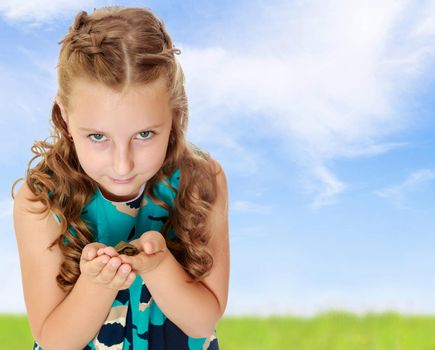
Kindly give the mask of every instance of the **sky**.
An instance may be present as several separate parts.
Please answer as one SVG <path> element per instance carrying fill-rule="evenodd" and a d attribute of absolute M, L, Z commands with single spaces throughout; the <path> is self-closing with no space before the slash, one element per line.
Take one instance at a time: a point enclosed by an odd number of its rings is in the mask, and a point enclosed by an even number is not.
<path fill-rule="evenodd" d="M 4 169 L 0 189 L 0 280 L 7 282 L 0 284 L 0 312 L 25 313 L 17 248 L 13 229 L 11 184 L 23 175 L 32 156 L 30 149 L 34 141 L 49 137 L 50 108 L 57 91 L 56 68 L 60 40 L 67 32 L 77 12 L 111 4 L 149 7 L 163 20 L 181 55 L 177 56 L 185 72 L 190 113 L 188 139 L 209 152 L 225 169 L 229 190 L 230 249 L 231 269 L 227 315 L 253 315 L 290 314 L 308 316 L 329 310 L 345 310 L 357 313 L 393 311 L 409 314 L 435 314 L 435 265 L 432 258 L 435 244 L 435 66 L 435 3 L 431 1 L 378 0 L 242 1 L 97 1 L 3 0 L 0 5 L 0 137 L 4 145 L 0 150 L 0 166 Z"/>

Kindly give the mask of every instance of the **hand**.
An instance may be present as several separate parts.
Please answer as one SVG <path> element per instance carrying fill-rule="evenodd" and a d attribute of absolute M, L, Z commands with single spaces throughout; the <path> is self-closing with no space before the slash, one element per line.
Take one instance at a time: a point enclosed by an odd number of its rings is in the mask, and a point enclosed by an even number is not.
<path fill-rule="evenodd" d="M 135 272 L 131 272 L 131 267 L 129 264 L 123 263 L 119 257 L 114 257 L 103 254 L 97 254 L 97 250 L 107 246 L 98 242 L 94 242 L 87 245 L 83 248 L 80 263 L 80 271 L 86 278 L 97 284 L 113 290 L 120 290 L 129 288 L 134 281 L 136 276 Z"/>
<path fill-rule="evenodd" d="M 163 260 L 167 255 L 168 251 L 165 240 L 161 233 L 157 231 L 148 231 L 143 233 L 140 238 L 129 242 L 131 244 L 135 246 L 141 252 L 133 256 L 128 256 L 124 254 L 119 255 L 113 247 L 106 247 L 98 249 L 97 254 L 100 255 L 105 254 L 114 257 L 119 257 L 122 262 L 131 266 L 133 271 L 138 274 L 146 273 L 155 269 Z"/>

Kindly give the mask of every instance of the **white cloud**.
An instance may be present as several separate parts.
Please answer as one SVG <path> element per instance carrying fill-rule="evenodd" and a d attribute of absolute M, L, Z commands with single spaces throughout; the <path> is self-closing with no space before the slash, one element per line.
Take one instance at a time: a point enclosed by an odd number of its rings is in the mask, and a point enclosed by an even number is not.
<path fill-rule="evenodd" d="M 349 185 L 332 172 L 329 166 L 338 159 L 380 155 L 409 145 L 406 141 L 392 140 L 398 133 L 411 125 L 418 125 L 419 115 L 407 115 L 402 112 L 416 80 L 421 79 L 429 68 L 435 53 L 433 45 L 435 6 L 432 2 L 395 1 L 391 0 L 375 1 L 314 0 L 306 2 L 279 2 L 251 4 L 225 22 L 211 23 L 217 29 L 208 36 L 209 47 L 177 44 L 182 50 L 181 61 L 185 70 L 190 101 L 192 122 L 190 128 L 193 138 L 220 147 L 221 159 L 241 175 L 250 176 L 259 171 L 260 158 L 234 129 L 255 123 L 269 130 L 271 137 L 281 139 L 305 172 L 300 177 L 307 191 L 315 190 L 312 207 L 334 204 Z M 62 13 L 106 5 L 104 1 L 82 2 L 38 0 L 34 2 L 5 0 L 0 5 L 0 13 L 10 20 L 48 21 Z M 48 71 L 52 83 L 54 68 L 44 63 L 38 67 L 45 75 Z M 31 115 L 32 109 L 24 102 L 18 105 L 24 114 Z M 194 119 L 205 116 L 208 123 L 196 123 Z M 44 59 L 35 59 L 36 65 Z"/>
<path fill-rule="evenodd" d="M 390 200 L 396 205 L 400 207 L 404 207 L 404 201 L 406 196 L 417 189 L 423 187 L 427 183 L 435 180 L 435 171 L 428 169 L 421 169 L 416 171 L 411 174 L 400 184 L 376 191 L 374 193 L 379 196 Z"/>
<path fill-rule="evenodd" d="M 54 85 L 53 74 L 55 71 L 55 64 L 53 64 L 52 73 L 48 71 L 48 62 L 47 57 L 41 57 L 34 53 L 26 52 L 30 64 L 15 67 L 12 70 L 7 64 L 0 62 L 0 75 L 2 79 L 0 83 L 0 104 L 2 111 L 0 115 L 0 124 L 2 128 L 1 134 L 2 140 L 5 146 L 0 149 L 0 164 L 9 168 L 21 160 L 21 155 L 26 153 L 26 159 L 31 156 L 30 149 L 32 143 L 32 139 L 41 139 L 47 137 L 49 127 L 50 109 L 51 108 L 50 101 L 54 98 L 56 86 Z M 39 57 L 41 62 L 45 62 L 47 69 L 43 72 L 41 64 L 37 62 Z"/>
<path fill-rule="evenodd" d="M 13 212 L 13 200 L 11 199 L 4 199 L 0 200 L 0 220 L 6 219 L 11 217 Z"/>
<path fill-rule="evenodd" d="M 346 184 L 336 178 L 327 168 L 320 163 L 318 166 L 311 169 L 315 178 L 321 179 L 321 185 L 316 190 L 314 186 L 315 197 L 312 203 L 311 202 L 311 207 L 314 209 L 327 205 L 334 204 L 337 200 L 337 195 L 345 190 L 347 186 Z M 313 190 L 313 186 L 314 182 L 307 181 L 305 188 Z"/>
<path fill-rule="evenodd" d="M 103 1 L 71 0 L 36 0 L 32 1 L 22 0 L 2 0 L 0 3 L 0 12 L 9 22 L 28 22 L 34 26 L 39 26 L 45 22 L 50 22 L 62 16 L 66 13 L 77 12 L 84 9 L 88 9 L 97 4 Z"/>
<path fill-rule="evenodd" d="M 239 127 L 256 123 L 265 127 L 273 138 L 282 138 L 296 155 L 304 172 L 300 178 L 306 189 L 314 193 L 313 208 L 333 204 L 349 185 L 333 173 L 329 166 L 335 159 L 377 155 L 407 146 L 407 142 L 389 140 L 390 136 L 406 127 L 410 121 L 401 112 L 401 91 L 412 91 L 412 83 L 426 71 L 434 53 L 433 44 L 435 5 L 428 2 L 392 1 L 318 1 L 300 2 L 258 2 L 250 4 L 241 14 L 235 14 L 229 22 L 219 25 L 208 47 L 181 46 L 183 52 L 180 58 L 185 68 L 193 117 L 207 116 L 207 125 L 190 124 L 195 138 L 220 145 L 222 154 L 227 154 L 225 163 L 244 176 L 252 176 L 264 166 L 255 151 L 246 145 L 236 132 Z M 36 72 L 11 70 L 0 65 L 0 105 L 11 110 L 5 121 L 14 120 L 24 129 L 36 128 L 35 122 L 49 113 L 41 112 L 49 99 L 55 63 L 24 49 Z M 97 6 L 96 2 L 70 1 L 5 1 L 0 2 L 0 15 L 13 22 L 29 21 L 37 25 L 44 21 L 55 20 L 64 13 Z M 235 308 L 255 310 L 256 301 L 261 300 L 265 312 L 288 310 L 290 300 L 299 300 L 295 308 L 310 304 L 328 307 L 336 305 L 361 306 L 353 290 L 349 292 L 349 301 L 340 293 L 328 295 L 326 299 L 302 299 L 309 288 L 304 288 L 300 296 L 290 297 L 286 289 L 280 298 L 260 291 L 246 301 L 246 292 L 230 301 Z M 18 258 L 17 254 L 1 257 L 5 281 L 13 276 L 10 284 L 0 287 L 0 306 L 3 311 L 24 309 L 20 287 Z M 0 245 L 9 252 L 14 250 L 10 201 L 6 200 L 0 203 L 6 214 L 0 221 Z M 254 225 L 232 233 L 232 241 L 241 245 L 269 235 Z M 238 210 L 254 212 L 265 208 L 248 201 L 234 202 Z M 434 172 L 410 178 L 408 190 L 415 184 L 431 180 Z M 3 130 L 3 137 L 11 135 L 17 144 L 24 142 L 16 134 Z M 270 296 L 279 302 L 270 307 L 262 296 Z M 374 306 L 380 300 L 376 290 L 372 298 Z M 386 295 L 393 295 L 401 288 L 393 288 Z M 0 159 L 4 162 L 7 153 L 14 154 L 5 150 Z"/>
<path fill-rule="evenodd" d="M 308 188 L 319 189 L 312 206 L 331 205 L 348 186 L 328 169 L 328 164 L 337 159 L 377 155 L 407 146 L 407 142 L 387 140 L 410 125 L 412 117 L 417 125 L 419 117 L 406 115 L 401 112 L 415 79 L 421 78 L 434 54 L 431 38 L 435 30 L 430 19 L 435 16 L 435 7 L 428 3 L 416 3 L 408 1 L 331 1 L 279 2 L 253 6 L 241 17 L 221 28 L 220 36 L 226 40 L 219 45 L 203 48 L 179 45 L 182 51 L 180 59 L 186 72 L 188 92 L 197 115 L 207 115 L 207 127 L 200 130 L 203 139 L 216 140 L 215 131 L 221 125 L 250 123 L 249 114 L 258 121 L 260 115 L 264 115 L 263 125 L 281 138 L 286 139 L 289 149 L 294 152 L 303 168 L 308 169 L 304 182 Z"/>
<path fill-rule="evenodd" d="M 230 207 L 234 210 L 241 212 L 247 212 L 261 214 L 265 214 L 270 213 L 272 208 L 268 206 L 253 202 L 244 200 L 236 200 Z"/>
<path fill-rule="evenodd" d="M 340 156 L 344 158 L 352 158 L 366 156 L 374 156 L 386 153 L 390 151 L 409 146 L 409 142 L 384 142 L 386 143 L 370 144 L 363 148 L 364 144 L 362 143 L 353 148 L 350 144 L 348 148 L 342 150 Z"/>
<path fill-rule="evenodd" d="M 381 297 L 378 290 L 371 291 L 371 288 L 364 288 L 362 292 L 357 295 L 354 291 L 350 292 L 345 292 L 338 290 L 323 290 L 315 295 L 307 295 L 307 291 L 294 292 L 291 291 L 286 294 L 280 291 L 263 290 L 257 294 L 249 294 L 249 291 L 242 291 L 236 290 L 229 300 L 226 315 L 246 315 L 263 316 L 280 315 L 285 316 L 292 315 L 296 315 L 300 317 L 313 317 L 322 313 L 327 313 L 335 311 L 339 311 L 350 312 L 362 316 L 368 313 L 379 313 L 392 312 L 401 313 L 405 315 L 432 315 L 435 309 L 435 302 L 429 293 L 424 293 L 414 292 L 407 295 L 406 291 L 397 296 L 397 291 L 389 287 Z M 269 295 L 273 292 L 275 297 L 272 300 L 263 296 Z"/>

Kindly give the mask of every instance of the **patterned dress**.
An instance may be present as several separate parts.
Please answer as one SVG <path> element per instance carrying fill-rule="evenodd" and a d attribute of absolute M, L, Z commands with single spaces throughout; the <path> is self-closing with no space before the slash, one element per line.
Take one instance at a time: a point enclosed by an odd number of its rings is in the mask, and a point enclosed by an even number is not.
<path fill-rule="evenodd" d="M 208 338 L 193 338 L 187 335 L 162 313 L 141 277 L 137 275 L 136 279 L 129 288 L 118 292 L 107 318 L 97 334 L 84 349 L 89 350 L 94 349 L 127 350 L 125 349 L 147 350 L 215 350 L 219 348 L 216 330 Z M 168 216 L 167 210 L 153 203 L 143 192 L 145 185 L 144 183 L 138 197 L 127 202 L 116 202 L 106 199 L 99 188 L 82 211 L 81 216 L 87 224 L 97 241 L 109 246 L 115 246 L 120 240 L 129 241 L 139 238 L 143 232 L 153 230 L 160 231 Z M 169 204 L 173 203 L 176 193 L 162 180 L 154 189 L 156 196 Z M 179 168 L 167 180 L 174 188 L 178 190 L 179 178 Z M 33 349 L 43 349 L 35 340 Z M 175 238 L 175 233 L 170 230 L 169 235 L 170 239 Z M 59 218 L 53 213 L 58 223 Z M 74 229 L 69 227 L 74 235 Z"/>

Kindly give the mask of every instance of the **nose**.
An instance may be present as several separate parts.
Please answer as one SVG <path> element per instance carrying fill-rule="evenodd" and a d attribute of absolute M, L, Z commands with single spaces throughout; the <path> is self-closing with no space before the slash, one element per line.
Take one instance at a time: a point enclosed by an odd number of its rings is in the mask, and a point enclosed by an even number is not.
<path fill-rule="evenodd" d="M 134 166 L 133 156 L 130 150 L 128 145 L 126 146 L 121 145 L 114 149 L 113 162 L 113 169 L 117 179 L 125 179 L 130 177 L 132 171 Z"/>

